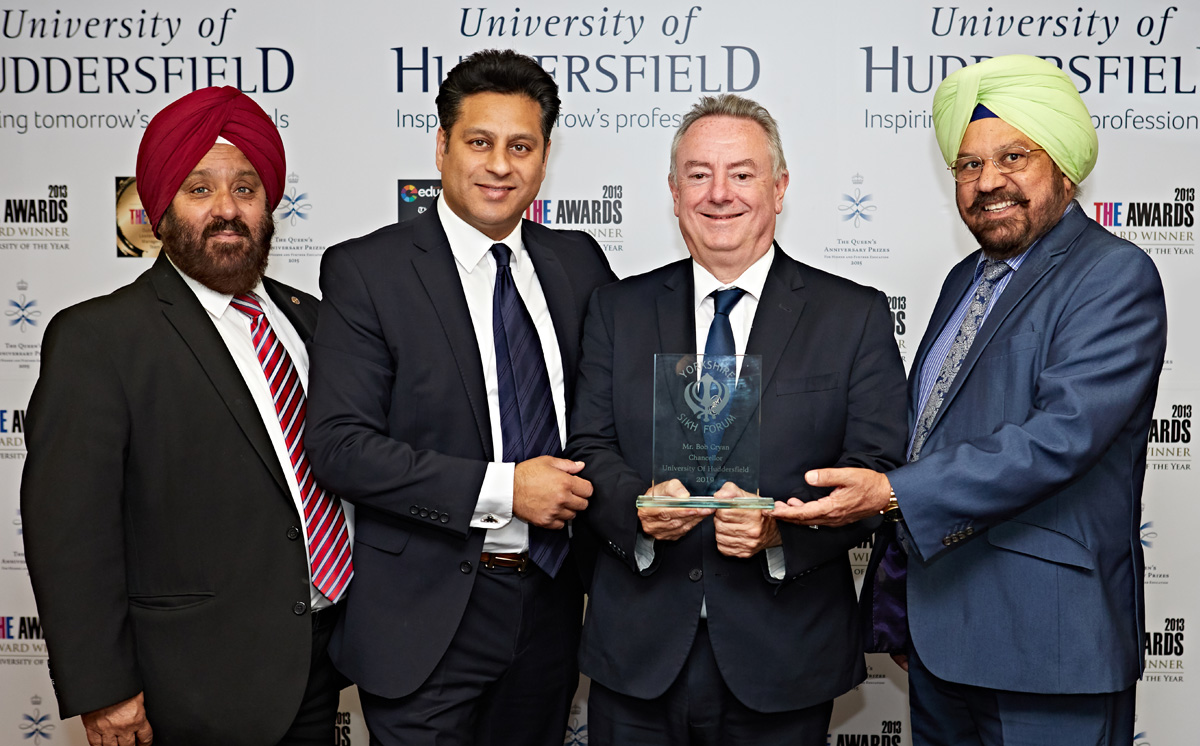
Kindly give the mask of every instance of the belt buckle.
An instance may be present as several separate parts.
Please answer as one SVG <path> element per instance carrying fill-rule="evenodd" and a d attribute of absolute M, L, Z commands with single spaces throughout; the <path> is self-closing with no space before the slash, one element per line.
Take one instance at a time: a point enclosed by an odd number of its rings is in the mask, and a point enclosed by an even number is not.
<path fill-rule="evenodd" d="M 512 554 L 507 555 L 499 553 L 482 552 L 480 562 L 482 567 L 489 570 L 500 568 L 514 568 L 520 575 L 528 572 L 534 565 L 528 553 Z"/>

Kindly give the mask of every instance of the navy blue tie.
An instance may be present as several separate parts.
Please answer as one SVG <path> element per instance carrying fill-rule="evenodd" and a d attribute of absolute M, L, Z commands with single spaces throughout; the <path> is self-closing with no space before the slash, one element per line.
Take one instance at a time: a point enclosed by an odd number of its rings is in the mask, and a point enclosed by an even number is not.
<path fill-rule="evenodd" d="M 535 326 L 518 292 L 510 267 L 511 250 L 505 244 L 497 243 L 491 249 L 497 264 L 493 303 L 493 322 L 503 454 L 503 461 L 517 463 L 543 455 L 559 456 L 562 450 L 553 398 L 543 352 Z M 552 578 L 561 566 L 568 552 L 568 539 L 566 530 L 550 530 L 530 525 L 529 530 L 530 558 Z"/>
<path fill-rule="evenodd" d="M 729 313 L 745 293 L 742 289 L 734 287 L 724 290 L 714 291 L 711 295 L 714 300 L 715 313 L 707 336 L 704 354 L 706 359 L 718 356 L 732 356 L 736 354 L 736 348 Z M 727 397 L 721 408 L 711 420 L 711 424 L 723 423 L 729 411 L 729 406 L 736 381 L 734 374 L 735 366 L 728 366 L 729 375 L 721 375 L 719 369 L 708 369 L 714 378 L 725 387 Z M 716 459 L 723 436 L 724 428 L 713 427 L 705 432 L 705 442 L 710 459 Z M 718 461 L 711 462 L 715 468 Z"/>

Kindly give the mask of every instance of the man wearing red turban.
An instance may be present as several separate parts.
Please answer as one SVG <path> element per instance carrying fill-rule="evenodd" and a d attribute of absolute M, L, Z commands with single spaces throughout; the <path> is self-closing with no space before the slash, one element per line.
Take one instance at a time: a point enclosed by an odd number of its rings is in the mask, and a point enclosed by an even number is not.
<path fill-rule="evenodd" d="M 52 319 L 44 337 L 42 371 L 28 408 L 28 454 L 21 490 L 27 560 L 47 643 L 61 717 L 80 715 L 92 746 L 151 744 L 331 744 L 340 682 L 324 650 L 351 574 L 349 511 L 311 480 L 303 439 L 308 363 L 305 344 L 316 322 L 317 304 L 313 297 L 264 277 L 285 171 L 283 143 L 271 119 L 246 94 L 227 86 L 196 91 L 169 105 L 149 123 L 139 148 L 136 175 L 144 206 L 164 249 L 152 266 L 130 285 L 65 310 Z"/>

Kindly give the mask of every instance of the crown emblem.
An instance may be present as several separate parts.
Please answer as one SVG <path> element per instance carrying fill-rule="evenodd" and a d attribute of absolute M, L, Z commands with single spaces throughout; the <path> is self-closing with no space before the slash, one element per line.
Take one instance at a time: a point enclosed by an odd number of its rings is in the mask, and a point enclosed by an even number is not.
<path fill-rule="evenodd" d="M 38 694 L 34 694 L 30 699 L 31 705 L 36 707 L 42 705 L 42 698 Z"/>
<path fill-rule="evenodd" d="M 298 174 L 294 172 L 288 174 L 287 178 L 288 184 L 294 184 L 299 182 L 300 178 Z"/>
<path fill-rule="evenodd" d="M 28 288 L 28 284 L 24 279 L 17 281 L 16 286 L 18 291 L 25 292 Z"/>
<path fill-rule="evenodd" d="M 864 177 L 860 174 L 855 173 L 851 180 L 854 185 L 860 185 L 864 182 Z"/>

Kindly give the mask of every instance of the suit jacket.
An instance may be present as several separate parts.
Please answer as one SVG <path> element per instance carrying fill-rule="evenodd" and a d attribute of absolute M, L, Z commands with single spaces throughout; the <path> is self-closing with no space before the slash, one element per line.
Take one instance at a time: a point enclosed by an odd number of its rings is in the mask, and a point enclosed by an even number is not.
<path fill-rule="evenodd" d="M 1166 342 L 1166 319 L 1162 286 L 1153 262 L 1137 247 L 1110 234 L 1075 206 L 1031 251 L 989 313 L 944 400 L 919 460 L 889 475 L 919 556 L 909 558 L 908 592 L 910 634 L 921 659 L 934 674 L 951 681 L 1006 690 L 1049 693 L 1092 693 L 1124 690 L 1140 676 L 1143 658 L 1143 560 L 1139 531 L 1146 444 Z M 930 347 L 972 280 L 978 251 L 956 266 L 947 278 L 911 370 L 910 417 L 915 418 L 919 373 Z"/>
<path fill-rule="evenodd" d="M 693 270 L 690 258 L 599 290 L 589 306 L 568 454 L 588 464 L 582 473 L 595 487 L 585 519 L 601 540 L 583 635 L 581 669 L 610 689 L 647 700 L 663 694 L 682 669 L 698 626 L 702 601 L 706 599 L 709 632 L 722 675 L 735 696 L 750 708 L 765 712 L 793 710 L 830 700 L 865 679 L 864 657 L 856 631 L 857 612 L 848 549 L 866 539 L 878 521 L 818 529 L 780 524 L 787 575 L 782 582 L 770 577 L 763 552 L 749 559 L 729 558 L 718 552 L 710 517 L 677 542 L 655 541 L 655 561 L 644 573 L 638 570 L 634 552 L 639 529 L 634 499 L 651 485 L 654 353 L 695 353 Z M 886 471 L 902 460 L 904 440 L 903 371 L 884 294 L 794 261 L 777 248 L 744 352 L 762 356 L 760 489 L 763 496 L 814 499 L 824 494 L 805 485 L 804 472 L 815 467 L 856 466 Z"/>
<path fill-rule="evenodd" d="M 40 378 L 30 401 L 27 428 L 28 455 L 20 491 L 25 547 L 62 718 L 94 710 L 143 692 L 156 744 L 264 744 L 281 738 L 300 705 L 308 674 L 312 632 L 307 610 L 311 590 L 304 543 L 288 532 L 301 521 L 261 416 L 224 342 L 195 295 L 162 255 L 153 266 L 127 287 L 60 312 L 46 329 Z M 266 290 L 304 338 L 314 329 L 318 303 L 310 296 L 266 278 Z"/>
<path fill-rule="evenodd" d="M 359 686 L 376 695 L 394 698 L 410 694 L 425 680 L 448 647 L 461 618 L 475 580 L 485 531 L 469 527 L 488 463 L 494 459 L 483 364 L 453 254 L 435 209 L 420 217 L 332 247 L 324 255 L 321 268 L 322 312 L 313 346 L 307 444 L 317 479 L 356 506 L 355 575 L 330 647 L 336 666 Z M 526 220 L 522 234 L 551 314 L 560 350 L 568 398 L 574 382 L 582 315 L 592 290 L 615 279 L 597 242 L 578 231 L 554 231 Z"/>

